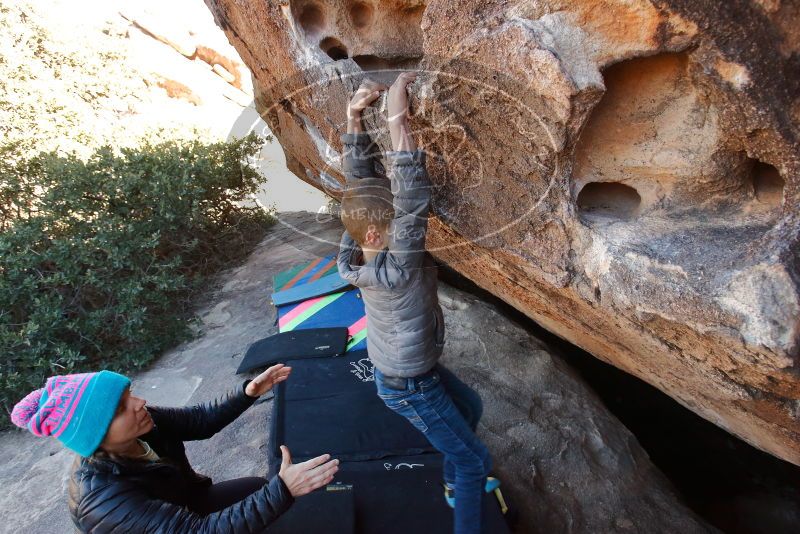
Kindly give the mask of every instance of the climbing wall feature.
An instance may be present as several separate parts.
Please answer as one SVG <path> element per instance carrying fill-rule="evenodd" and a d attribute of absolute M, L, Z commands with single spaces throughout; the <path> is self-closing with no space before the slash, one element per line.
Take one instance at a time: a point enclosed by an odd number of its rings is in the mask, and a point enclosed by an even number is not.
<path fill-rule="evenodd" d="M 701 100 L 687 73 L 688 57 L 684 54 L 664 54 L 656 56 L 625 61 L 608 68 L 603 73 L 606 92 L 593 111 L 581 134 L 575 155 L 574 183 L 579 189 L 587 182 L 622 182 L 638 190 L 643 198 L 642 211 L 676 205 L 683 207 L 687 198 L 699 202 L 706 199 L 708 195 L 693 195 L 699 187 L 713 188 L 713 183 L 726 179 L 725 169 L 715 159 L 721 138 L 716 109 Z"/>
<path fill-rule="evenodd" d="M 641 197 L 634 188 L 617 182 L 592 182 L 583 186 L 577 200 L 578 207 L 585 213 L 620 219 L 627 219 L 635 215 L 641 203 Z"/>
<path fill-rule="evenodd" d="M 349 58 L 348 53 L 345 45 L 335 37 L 326 37 L 320 41 L 319 45 L 320 49 L 328 55 L 332 60 L 336 61 Z"/>
<path fill-rule="evenodd" d="M 752 166 L 750 176 L 753 193 L 757 201 L 769 209 L 779 208 L 783 205 L 785 181 L 774 166 L 758 161 L 751 161 Z"/>
<path fill-rule="evenodd" d="M 320 35 L 327 28 L 326 11 L 318 2 L 295 2 L 292 7 L 298 22 L 308 37 Z"/>
<path fill-rule="evenodd" d="M 205 0 L 254 75 L 257 108 L 285 150 L 288 166 L 299 178 L 339 196 L 344 179 L 340 163 L 347 102 L 365 76 L 389 83 L 401 68 L 420 72 L 410 89 L 410 126 L 419 146 L 426 151 L 433 201 L 426 246 L 431 254 L 549 329 L 603 360 L 652 384 L 691 410 L 767 452 L 800 465 L 800 119 L 800 71 L 797 67 L 800 12 L 776 1 L 695 2 L 683 0 L 324 0 Z M 384 99 L 364 112 L 363 124 L 381 150 L 389 150 Z"/>
<path fill-rule="evenodd" d="M 349 9 L 350 19 L 354 28 L 361 29 L 366 28 L 374 21 L 374 8 L 371 4 L 364 2 L 353 2 Z"/>
<path fill-rule="evenodd" d="M 425 4 L 413 1 L 394 1 L 389 8 L 385 2 L 367 1 L 324 2 L 317 0 L 291 0 L 291 15 L 302 30 L 306 46 L 318 46 L 333 62 L 352 58 L 359 67 L 366 71 L 413 68 L 417 66 L 422 55 L 422 34 L 420 26 Z"/>
<path fill-rule="evenodd" d="M 587 190 L 584 183 L 622 183 L 636 190 L 641 199 L 636 208 L 643 215 L 677 216 L 691 211 L 691 216 L 742 223 L 749 220 L 755 224 L 775 222 L 780 212 L 772 209 L 781 204 L 783 181 L 774 167 L 748 158 L 732 144 L 720 125 L 719 109 L 707 96 L 702 79 L 694 79 L 689 71 L 690 60 L 687 53 L 670 53 L 620 62 L 603 71 L 606 92 L 585 124 L 575 151 L 575 168 L 573 172 L 573 190 L 584 191 L 578 198 L 579 208 L 598 208 L 592 202 L 581 206 L 581 198 L 598 192 L 597 185 Z"/>

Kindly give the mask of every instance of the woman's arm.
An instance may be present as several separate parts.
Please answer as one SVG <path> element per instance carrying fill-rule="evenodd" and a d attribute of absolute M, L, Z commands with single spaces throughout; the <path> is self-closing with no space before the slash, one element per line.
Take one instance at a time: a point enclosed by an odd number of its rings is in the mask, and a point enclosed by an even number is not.
<path fill-rule="evenodd" d="M 294 500 L 286 485 L 277 475 L 260 489 L 237 503 L 206 516 L 202 516 L 183 507 L 161 500 L 151 498 L 132 483 L 116 483 L 92 490 L 81 501 L 74 519 L 79 529 L 84 533 L 99 534 L 115 532 L 167 532 L 181 534 L 261 533 L 291 506 Z"/>
<path fill-rule="evenodd" d="M 156 426 L 160 432 L 178 441 L 207 440 L 233 421 L 258 399 L 246 395 L 244 390 L 249 381 L 245 381 L 238 389 L 228 393 L 223 399 L 197 405 L 177 408 L 152 406 L 147 408 L 151 415 Z"/>
<path fill-rule="evenodd" d="M 251 381 L 245 381 L 240 388 L 227 394 L 223 400 L 183 408 L 147 407 L 159 431 L 179 441 L 187 441 L 208 439 L 232 422 L 256 401 L 258 397 L 271 389 L 273 385 L 285 381 L 292 369 L 280 363 L 269 368 Z"/>
<path fill-rule="evenodd" d="M 260 489 L 238 502 L 219 511 L 203 516 L 193 512 L 184 507 L 151 497 L 133 482 L 112 482 L 97 486 L 94 480 L 80 482 L 87 490 L 86 495 L 81 497 L 73 513 L 73 519 L 80 531 L 93 534 L 127 532 L 211 533 L 261 533 L 290 507 L 294 500 L 330 483 L 338 469 L 338 460 L 331 460 L 328 454 L 294 465 L 287 447 L 281 446 L 282 460 L 280 472 Z"/>

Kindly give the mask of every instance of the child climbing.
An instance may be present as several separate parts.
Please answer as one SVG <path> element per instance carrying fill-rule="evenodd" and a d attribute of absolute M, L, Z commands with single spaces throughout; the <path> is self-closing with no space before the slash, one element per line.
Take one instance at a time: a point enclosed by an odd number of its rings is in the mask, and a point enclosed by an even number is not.
<path fill-rule="evenodd" d="M 417 149 L 409 127 L 407 86 L 416 79 L 415 73 L 402 73 L 388 90 L 388 124 L 393 150 L 387 153 L 389 179 L 377 177 L 374 162 L 377 148 L 362 128 L 361 112 L 374 102 L 387 87 L 367 79 L 359 88 L 348 105 L 347 133 L 341 137 L 344 145 L 343 164 L 347 185 L 342 201 L 341 216 L 345 227 L 338 257 L 339 274 L 361 290 L 366 307 L 368 354 L 374 365 L 377 391 L 388 407 L 407 418 L 444 456 L 445 497 L 454 510 L 455 533 L 462 534 L 481 532 L 482 492 L 494 490 L 498 482 L 487 478 L 491 465 L 489 453 L 474 431 L 482 411 L 480 397 L 437 362 L 444 348 L 444 320 L 437 296 L 437 267 L 424 249 L 431 198 L 431 185 L 425 167 L 426 152 Z"/>

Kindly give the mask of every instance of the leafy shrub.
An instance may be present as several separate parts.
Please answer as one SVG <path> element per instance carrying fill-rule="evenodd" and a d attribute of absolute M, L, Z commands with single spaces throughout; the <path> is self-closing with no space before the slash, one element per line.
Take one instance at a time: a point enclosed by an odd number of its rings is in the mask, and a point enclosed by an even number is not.
<path fill-rule="evenodd" d="M 0 390 L 0 403 L 8 412 L 27 391 L 41 386 L 48 375 L 109 368 L 126 371 L 145 365 L 155 355 L 189 336 L 193 293 L 210 274 L 247 254 L 273 219 L 259 208 L 243 206 L 243 201 L 260 186 L 261 176 L 243 161 L 257 153 L 263 141 L 252 134 L 238 142 L 213 144 L 168 142 L 115 152 L 108 147 L 97 150 L 88 160 L 52 153 L 26 158 L 18 145 L 0 146 Z"/>

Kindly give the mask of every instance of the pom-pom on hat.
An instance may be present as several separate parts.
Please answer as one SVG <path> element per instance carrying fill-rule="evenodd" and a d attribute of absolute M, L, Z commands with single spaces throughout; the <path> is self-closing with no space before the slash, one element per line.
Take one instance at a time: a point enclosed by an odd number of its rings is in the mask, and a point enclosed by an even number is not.
<path fill-rule="evenodd" d="M 14 407 L 11 417 L 13 423 L 19 427 L 27 429 L 35 435 L 42 437 L 54 437 L 62 442 L 64 446 L 85 457 L 91 456 L 99 446 L 105 436 L 123 393 L 130 385 L 130 380 L 125 376 L 105 370 L 95 373 L 76 374 L 55 376 L 48 378 L 45 387 L 34 391 L 29 394 Z"/>

